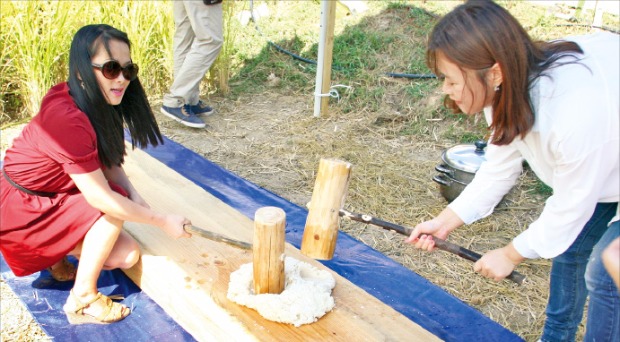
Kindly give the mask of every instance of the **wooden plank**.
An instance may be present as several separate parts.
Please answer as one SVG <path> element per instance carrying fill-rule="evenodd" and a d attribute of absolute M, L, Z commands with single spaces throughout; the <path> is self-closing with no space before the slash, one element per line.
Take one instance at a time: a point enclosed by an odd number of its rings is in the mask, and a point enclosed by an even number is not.
<path fill-rule="evenodd" d="M 124 272 L 174 319 L 199 341 L 230 340 L 241 341 L 262 340 L 301 341 L 326 340 L 386 340 L 431 341 L 439 339 L 415 323 L 315 260 L 305 257 L 298 249 L 287 243 L 285 251 L 286 255 L 311 264 L 318 268 L 328 270 L 336 278 L 336 286 L 332 293 L 336 304 L 334 309 L 314 323 L 298 327 L 266 320 L 254 310 L 237 304 L 226 298 L 230 273 L 238 269 L 243 264 L 252 262 L 252 252 L 195 236 L 190 239 L 173 240 L 156 227 L 127 222 L 124 227 L 140 244 L 143 252 L 141 262 Z M 251 242 L 254 222 L 141 150 L 128 152 L 125 169 L 133 184 L 147 202 L 156 210 L 164 212 L 173 212 L 189 217 L 194 225 L 243 241 Z"/>

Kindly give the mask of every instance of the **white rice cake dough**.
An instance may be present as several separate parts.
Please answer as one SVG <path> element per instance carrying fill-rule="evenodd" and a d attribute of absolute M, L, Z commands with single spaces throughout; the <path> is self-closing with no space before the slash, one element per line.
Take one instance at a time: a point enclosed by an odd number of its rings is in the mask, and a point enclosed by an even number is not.
<path fill-rule="evenodd" d="M 309 264 L 287 256 L 284 260 L 285 264 L 285 288 L 281 294 L 254 294 L 253 287 L 253 268 L 252 263 L 243 264 L 238 270 L 231 273 L 227 298 L 239 304 L 256 310 L 260 315 L 269 320 L 279 322 L 292 324 L 297 327 L 306 324 L 315 322 L 326 313 L 332 310 L 335 305 L 331 292 L 335 285 L 335 280 L 331 273 L 325 270 L 321 270 Z"/>

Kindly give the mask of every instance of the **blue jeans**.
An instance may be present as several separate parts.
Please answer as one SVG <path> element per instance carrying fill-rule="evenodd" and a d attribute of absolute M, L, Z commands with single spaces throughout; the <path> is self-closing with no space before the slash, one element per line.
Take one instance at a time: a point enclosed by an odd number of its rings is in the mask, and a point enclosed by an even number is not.
<path fill-rule="evenodd" d="M 612 240 L 612 236 L 618 236 L 618 223 L 608 227 L 608 223 L 615 214 L 618 203 L 599 203 L 596 207 L 594 213 L 572 245 L 562 254 L 554 258 L 551 270 L 549 298 L 546 311 L 547 316 L 541 340 L 545 342 L 560 341 L 574 341 L 577 328 L 581 322 L 588 292 L 585 274 L 588 263 L 592 255 L 592 263 L 589 267 L 588 285 L 596 299 L 591 299 L 589 310 L 588 320 L 586 331 L 592 330 L 592 336 L 587 331 L 586 336 L 591 336 L 585 341 L 593 341 L 596 334 L 602 333 L 606 330 L 615 330 L 618 334 L 618 313 L 620 309 L 618 305 L 618 291 L 602 265 L 600 258 L 600 253 Z M 600 303 L 601 298 L 614 298 L 615 304 Z M 599 340 L 597 335 L 596 341 L 612 341 L 603 338 Z M 606 284 L 600 289 L 599 284 Z M 611 322 L 615 317 L 615 322 Z"/>
<path fill-rule="evenodd" d="M 590 300 L 589 301 L 586 331 L 583 341 L 620 341 L 620 298 L 618 289 L 606 270 L 602 261 L 601 255 L 604 249 L 614 240 L 620 236 L 620 222 L 616 221 L 610 226 L 592 252 L 592 256 L 588 264 L 585 277 Z"/>

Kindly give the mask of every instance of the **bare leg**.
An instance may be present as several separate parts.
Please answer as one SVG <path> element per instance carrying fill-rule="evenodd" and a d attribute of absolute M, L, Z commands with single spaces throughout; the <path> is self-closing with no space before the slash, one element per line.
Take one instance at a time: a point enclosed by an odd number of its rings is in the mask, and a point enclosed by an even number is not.
<path fill-rule="evenodd" d="M 105 215 L 98 219 L 85 236 L 82 242 L 70 254 L 78 256 L 80 260 L 79 263 L 74 286 L 72 291 L 80 302 L 87 303 L 98 294 L 97 281 L 101 271 L 104 267 L 109 268 L 114 268 L 131 264 L 129 267 L 137 262 L 139 255 L 139 250 L 135 241 L 126 233 L 122 233 L 122 221 Z M 104 307 L 95 305 L 91 305 L 83 311 L 91 316 L 98 316 Z"/>
<path fill-rule="evenodd" d="M 136 241 L 126 231 L 121 230 L 113 248 L 103 266 L 102 270 L 110 270 L 118 268 L 123 269 L 129 268 L 136 264 L 140 256 L 140 248 Z M 82 248 L 82 242 L 76 246 L 76 247 L 70 254 L 80 259 Z"/>
<path fill-rule="evenodd" d="M 110 270 L 118 268 L 123 269 L 129 268 L 136 264 L 140 256 L 140 251 L 137 242 L 125 231 L 122 230 L 113 249 L 103 267 L 104 270 Z"/>

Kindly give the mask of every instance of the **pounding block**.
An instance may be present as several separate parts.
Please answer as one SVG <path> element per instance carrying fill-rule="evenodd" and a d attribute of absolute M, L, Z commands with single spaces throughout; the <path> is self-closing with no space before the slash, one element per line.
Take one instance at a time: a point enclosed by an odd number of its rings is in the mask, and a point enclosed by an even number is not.
<path fill-rule="evenodd" d="M 438 338 L 401 314 L 318 262 L 301 254 L 299 250 L 287 243 L 285 249 L 285 254 L 332 273 L 337 282 L 332 293 L 336 304 L 334 309 L 314 323 L 298 327 L 266 320 L 255 311 L 239 305 L 226 298 L 230 273 L 237 270 L 242 264 L 252 262 L 252 252 L 195 236 L 189 239 L 173 240 L 156 227 L 127 222 L 124 227 L 142 246 L 142 258 L 138 264 L 125 272 L 135 283 L 196 339 L 200 341 L 267 341 L 351 340 L 438 341 Z M 251 242 L 253 234 L 253 222 L 248 218 L 142 151 L 128 149 L 125 170 L 133 184 L 143 197 L 155 210 L 185 215 L 195 225 L 234 239 Z"/>
<path fill-rule="evenodd" d="M 281 294 L 285 287 L 285 269 L 283 256 L 285 247 L 285 213 L 282 209 L 274 207 L 264 207 L 257 210 L 255 214 L 254 227 L 253 258 L 253 280 L 254 294 L 262 294 L 266 293 L 275 294 Z"/>

